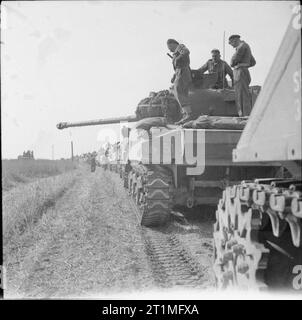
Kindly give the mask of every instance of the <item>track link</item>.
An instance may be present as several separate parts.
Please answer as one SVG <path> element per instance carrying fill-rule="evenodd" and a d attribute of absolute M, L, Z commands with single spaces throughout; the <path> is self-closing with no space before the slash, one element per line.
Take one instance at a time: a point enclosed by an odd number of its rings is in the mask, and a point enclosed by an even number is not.
<path fill-rule="evenodd" d="M 295 180 L 273 179 L 264 179 L 249 183 L 243 182 L 239 185 L 227 187 L 218 205 L 216 213 L 216 222 L 214 226 L 214 255 L 215 259 L 214 268 L 218 288 L 238 287 L 243 288 L 263 289 L 267 287 L 266 276 L 270 252 L 267 238 L 275 243 L 274 247 L 293 259 L 300 259 L 297 255 L 301 254 L 302 242 L 302 192 L 297 190 L 301 187 Z M 286 234 L 291 234 L 291 240 L 286 239 Z M 266 234 L 265 239 L 262 234 Z"/>

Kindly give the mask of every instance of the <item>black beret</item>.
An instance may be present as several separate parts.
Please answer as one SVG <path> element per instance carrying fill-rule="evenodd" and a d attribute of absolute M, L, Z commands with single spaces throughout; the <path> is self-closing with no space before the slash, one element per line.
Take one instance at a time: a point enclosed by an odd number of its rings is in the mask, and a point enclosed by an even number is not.
<path fill-rule="evenodd" d="M 234 34 L 236 35 L 231 35 L 229 38 L 229 40 L 236 39 L 236 38 L 240 38 L 240 35 Z"/>
<path fill-rule="evenodd" d="M 170 44 L 174 43 L 178 45 L 179 43 L 174 39 L 168 39 L 167 42 L 167 44 Z"/>

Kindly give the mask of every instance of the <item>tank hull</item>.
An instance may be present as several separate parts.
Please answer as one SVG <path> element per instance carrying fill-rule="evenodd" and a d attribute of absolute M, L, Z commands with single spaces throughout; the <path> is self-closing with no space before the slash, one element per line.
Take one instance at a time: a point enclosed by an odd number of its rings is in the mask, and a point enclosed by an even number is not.
<path fill-rule="evenodd" d="M 150 140 L 141 142 L 140 152 L 136 152 L 136 158 L 129 155 L 128 170 L 121 159 L 111 161 L 110 170 L 120 174 L 124 180 L 124 186 L 128 188 L 131 195 L 136 199 L 138 206 L 143 205 L 140 201 L 146 192 L 144 185 L 148 171 L 153 172 L 150 176 L 155 176 L 160 190 L 156 195 L 163 198 L 156 199 L 157 204 L 161 203 L 163 215 L 167 218 L 169 212 L 176 206 L 184 206 L 191 208 L 200 205 L 216 205 L 225 187 L 235 185 L 242 179 L 249 181 L 258 176 L 269 177 L 276 174 L 280 167 L 280 163 L 268 163 L 264 164 L 254 163 L 245 164 L 232 162 L 232 150 L 237 144 L 241 134 L 241 130 L 218 130 L 196 129 L 185 129 L 167 130 L 162 127 Z M 159 213 L 157 220 L 153 217 L 151 226 L 160 225 L 168 219 L 162 219 Z M 192 159 L 185 156 L 192 152 Z M 144 186 L 137 188 L 138 182 Z M 195 163 L 188 163 L 195 158 Z M 146 209 L 143 216 L 147 216 Z"/>

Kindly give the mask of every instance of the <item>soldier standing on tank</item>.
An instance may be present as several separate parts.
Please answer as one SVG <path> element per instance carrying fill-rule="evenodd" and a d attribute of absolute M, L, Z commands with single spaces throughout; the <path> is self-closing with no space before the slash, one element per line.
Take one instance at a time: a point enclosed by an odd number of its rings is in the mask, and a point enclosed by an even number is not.
<path fill-rule="evenodd" d="M 212 89 L 219 89 L 228 88 L 229 86 L 226 77 L 228 74 L 232 82 L 232 87 L 233 85 L 233 73 L 232 69 L 226 62 L 221 59 L 220 51 L 218 49 L 214 49 L 211 51 L 212 59 L 210 59 L 200 68 L 198 70 L 202 74 L 208 71 L 209 74 L 217 74 L 217 79 L 216 83 L 212 86 Z"/>
<path fill-rule="evenodd" d="M 183 111 L 183 116 L 179 122 L 175 123 L 179 125 L 191 120 L 192 120 L 192 111 L 191 106 L 188 95 L 189 93 L 189 88 L 191 84 L 192 80 L 190 66 L 189 51 L 184 44 L 179 44 L 175 39 L 169 39 L 167 42 L 168 49 L 173 53 L 173 57 L 172 62 L 175 73 L 171 81 L 173 84 L 173 93 L 176 99 L 181 107 Z"/>
<path fill-rule="evenodd" d="M 251 81 L 251 77 L 248 68 L 253 67 L 256 63 L 256 62 L 251 52 L 250 46 L 246 42 L 241 40 L 239 35 L 231 35 L 229 38 L 229 44 L 236 49 L 236 51 L 231 60 L 231 65 L 234 69 L 234 78 L 235 100 L 239 116 L 249 116 L 252 108 L 252 102 L 251 95 L 249 89 L 249 85 Z"/>

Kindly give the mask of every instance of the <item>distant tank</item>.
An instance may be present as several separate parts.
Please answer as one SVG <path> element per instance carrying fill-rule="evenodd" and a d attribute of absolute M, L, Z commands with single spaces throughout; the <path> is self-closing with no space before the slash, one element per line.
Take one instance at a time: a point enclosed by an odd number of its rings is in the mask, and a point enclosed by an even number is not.
<path fill-rule="evenodd" d="M 214 229 L 215 259 L 214 267 L 218 288 L 232 288 L 237 287 L 245 289 L 252 288 L 262 289 L 269 288 L 301 290 L 301 276 L 298 280 L 301 273 L 302 259 L 302 201 L 301 108 L 301 38 L 300 29 L 296 29 L 290 23 L 263 87 L 250 116 L 246 126 L 233 153 L 233 164 L 246 167 L 253 163 L 266 164 L 276 161 L 282 164 L 284 178 L 272 175 L 268 178 L 254 172 L 252 176 L 254 180 L 247 179 L 238 184 L 226 188 L 218 204 Z"/>
<path fill-rule="evenodd" d="M 124 180 L 124 186 L 129 189 L 129 193 L 133 196 L 142 214 L 141 225 L 149 227 L 160 226 L 168 220 L 171 211 L 176 204 L 191 208 L 200 204 L 215 205 L 220 197 L 225 186 L 236 184 L 243 179 L 249 180 L 256 176 L 274 176 L 280 167 L 278 163 L 254 163 L 244 164 L 232 162 L 232 152 L 240 138 L 246 119 L 238 117 L 234 99 L 234 93 L 233 89 L 218 90 L 208 89 L 216 80 L 214 75 L 207 75 L 199 76 L 197 71 L 193 72 L 193 86 L 189 95 L 194 113 L 197 120 L 184 128 L 173 125 L 181 115 L 179 106 L 171 93 L 167 90 L 154 94 L 140 102 L 136 110 L 136 115 L 124 117 L 75 122 L 62 122 L 57 125 L 58 130 L 64 128 L 108 124 L 123 122 L 136 122 L 135 129 L 127 130 L 123 133 L 124 139 L 106 155 L 106 166 L 119 173 Z M 251 99 L 255 102 L 260 86 L 251 87 Z"/>

